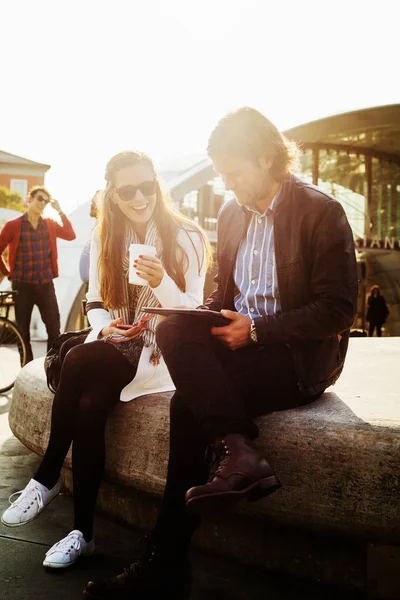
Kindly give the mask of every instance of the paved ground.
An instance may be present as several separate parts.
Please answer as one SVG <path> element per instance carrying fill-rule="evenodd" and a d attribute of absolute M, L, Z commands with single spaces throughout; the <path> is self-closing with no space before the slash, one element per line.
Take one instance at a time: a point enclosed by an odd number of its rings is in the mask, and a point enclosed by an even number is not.
<path fill-rule="evenodd" d="M 82 597 L 81 592 L 87 580 L 115 574 L 128 564 L 132 546 L 139 537 L 139 533 L 125 526 L 119 525 L 99 515 L 96 519 L 96 539 L 98 551 L 94 556 L 84 559 L 72 569 L 59 572 L 48 572 L 42 566 L 43 557 L 47 549 L 56 541 L 60 539 L 71 529 L 72 517 L 72 502 L 70 496 L 60 495 L 37 520 L 24 527 L 11 529 L 0 525 L 0 600 L 47 600 L 55 598 L 62 600 L 76 600 Z M 271 576 L 263 572 L 194 552 L 193 557 L 195 584 L 193 600 L 279 600 L 357 600 L 355 595 L 347 595 L 343 592 L 313 584 L 292 580 L 285 576 Z M 12 492 L 22 489 L 32 475 L 40 460 L 37 456 L 25 448 L 12 434 L 8 426 L 7 414 L 11 398 L 11 394 L 0 397 L 0 512 L 7 506 L 8 497 Z M 34 348 L 36 357 L 44 355 L 44 344 L 37 343 Z"/>

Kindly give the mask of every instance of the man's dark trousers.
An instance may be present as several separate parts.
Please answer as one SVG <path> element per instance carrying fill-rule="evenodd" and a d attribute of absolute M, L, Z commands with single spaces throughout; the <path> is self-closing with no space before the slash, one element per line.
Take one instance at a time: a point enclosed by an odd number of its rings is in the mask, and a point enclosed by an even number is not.
<path fill-rule="evenodd" d="M 292 408 L 311 401 L 316 397 L 305 400 L 300 397 L 294 365 L 290 350 L 286 345 L 273 343 L 264 347 L 250 345 L 235 351 L 227 349 L 211 335 L 210 328 L 200 318 L 178 315 L 167 317 L 157 328 L 157 340 L 177 390 L 171 401 L 170 412 L 170 450 L 167 482 L 155 533 L 164 536 L 173 537 L 177 544 L 187 545 L 199 519 L 186 511 L 185 494 L 189 488 L 206 483 L 208 476 L 205 458 L 207 445 L 228 433 L 241 433 L 253 438 L 258 437 L 258 430 L 252 418 L 274 411 Z"/>
<path fill-rule="evenodd" d="M 26 345 L 27 351 L 26 362 L 33 360 L 33 354 L 30 339 L 30 325 L 33 308 L 37 305 L 42 319 L 45 325 L 48 337 L 47 344 L 47 350 L 51 347 L 55 338 L 60 334 L 60 316 L 53 281 L 43 284 L 38 284 L 19 282 L 13 282 L 12 289 L 18 291 L 15 300 L 15 314 L 17 323 Z"/>

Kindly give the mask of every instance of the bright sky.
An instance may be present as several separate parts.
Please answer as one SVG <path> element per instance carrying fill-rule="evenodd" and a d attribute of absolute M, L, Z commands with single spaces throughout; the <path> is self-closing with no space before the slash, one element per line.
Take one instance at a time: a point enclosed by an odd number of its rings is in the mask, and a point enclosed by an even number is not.
<path fill-rule="evenodd" d="M 67 212 L 89 199 L 102 186 L 105 164 L 112 155 L 123 149 L 137 148 L 146 151 L 158 162 L 189 154 L 203 154 L 211 131 L 220 117 L 241 105 L 251 105 L 263 112 L 282 129 L 332 114 L 365 107 L 399 102 L 398 65 L 398 39 L 399 5 L 397 1 L 336 0 L 330 3 L 308 0 L 281 1 L 255 0 L 34 0 L 2 0 L 0 7 L 1 36 L 0 149 L 51 165 L 45 183 Z"/>

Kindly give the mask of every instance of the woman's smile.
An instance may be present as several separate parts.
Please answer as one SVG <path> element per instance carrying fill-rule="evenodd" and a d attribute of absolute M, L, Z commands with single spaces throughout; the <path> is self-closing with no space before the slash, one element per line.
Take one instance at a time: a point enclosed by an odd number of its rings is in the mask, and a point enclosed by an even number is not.
<path fill-rule="evenodd" d="M 145 202 L 145 203 L 133 205 L 132 204 L 131 209 L 137 212 L 141 213 L 145 212 L 148 208 L 150 203 L 149 202 Z"/>

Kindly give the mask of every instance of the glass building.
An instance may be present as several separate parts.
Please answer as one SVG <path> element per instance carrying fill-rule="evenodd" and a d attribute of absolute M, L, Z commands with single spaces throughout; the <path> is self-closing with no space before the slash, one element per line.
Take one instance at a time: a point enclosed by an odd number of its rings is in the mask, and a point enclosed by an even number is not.
<path fill-rule="evenodd" d="M 334 196 L 343 205 L 354 233 L 360 280 L 357 327 L 365 327 L 366 302 L 370 287 L 375 284 L 379 285 L 389 307 L 390 315 L 384 329 L 384 335 L 400 335 L 400 105 L 389 105 L 333 116 L 285 131 L 287 137 L 300 143 L 303 151 L 300 176 Z"/>
<path fill-rule="evenodd" d="M 359 247 L 398 247 L 400 238 L 400 104 L 376 108 L 367 109 L 330 117 L 285 131 L 287 137 L 300 143 L 303 150 L 301 176 L 335 196 L 344 205 Z"/>

